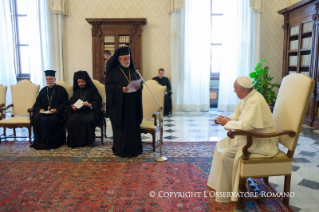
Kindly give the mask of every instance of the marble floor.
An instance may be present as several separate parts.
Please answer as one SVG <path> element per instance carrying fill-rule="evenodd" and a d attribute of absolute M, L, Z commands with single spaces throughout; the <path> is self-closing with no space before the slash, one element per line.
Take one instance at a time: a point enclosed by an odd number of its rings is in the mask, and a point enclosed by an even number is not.
<path fill-rule="evenodd" d="M 291 184 L 291 192 L 294 192 L 295 196 L 290 199 L 290 206 L 295 211 L 310 211 L 317 212 L 319 207 L 318 197 L 319 195 L 319 130 L 304 125 L 301 132 L 296 150 L 294 154 L 292 175 Z M 212 109 L 208 112 L 174 112 L 173 114 L 164 117 L 164 141 L 179 142 L 217 141 L 226 136 L 227 132 L 222 127 L 215 124 L 214 119 L 219 115 L 230 115 L 228 114 L 218 112 L 217 109 Z M 281 175 L 277 177 L 270 177 L 269 181 L 275 189 L 280 192 L 283 190 L 283 183 L 284 179 Z M 112 139 L 112 131 L 110 121 L 107 119 L 107 136 L 106 140 L 111 141 Z M 151 134 L 143 134 L 141 139 L 145 142 L 151 142 Z M 285 147 L 280 146 L 280 149 L 285 150 Z M 2 129 L 0 129 L 0 134 L 2 134 Z M 9 130 L 7 134 L 11 134 Z"/>

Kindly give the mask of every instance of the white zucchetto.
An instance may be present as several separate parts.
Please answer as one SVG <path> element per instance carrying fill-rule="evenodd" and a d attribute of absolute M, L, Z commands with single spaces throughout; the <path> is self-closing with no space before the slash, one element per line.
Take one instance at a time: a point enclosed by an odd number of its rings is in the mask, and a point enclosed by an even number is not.
<path fill-rule="evenodd" d="M 243 76 L 238 78 L 237 79 L 237 83 L 241 86 L 245 88 L 252 88 L 253 86 L 251 79 L 245 76 Z"/>

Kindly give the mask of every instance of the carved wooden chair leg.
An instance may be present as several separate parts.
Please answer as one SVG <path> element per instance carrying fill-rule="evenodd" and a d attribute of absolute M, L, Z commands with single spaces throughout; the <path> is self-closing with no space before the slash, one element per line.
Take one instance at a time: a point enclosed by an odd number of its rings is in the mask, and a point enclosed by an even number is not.
<path fill-rule="evenodd" d="M 239 192 L 243 192 L 247 192 L 246 182 L 246 178 L 240 178 L 239 185 Z M 238 201 L 236 207 L 236 208 L 241 209 L 245 209 L 245 199 L 244 195 L 240 195 L 238 199 Z M 243 194 L 245 193 L 241 193 Z"/>
<path fill-rule="evenodd" d="M 16 128 L 13 128 L 14 136 L 15 138 L 16 136 Z"/>
<path fill-rule="evenodd" d="M 2 128 L 4 129 L 3 135 L 6 136 L 6 127 Z"/>
<path fill-rule="evenodd" d="M 155 152 L 156 144 L 155 146 L 156 142 L 156 133 L 154 132 L 152 132 L 152 137 L 153 141 L 152 142 L 153 148 L 153 152 Z"/>
<path fill-rule="evenodd" d="M 263 177 L 263 180 L 265 184 L 269 184 L 269 177 Z"/>
<path fill-rule="evenodd" d="M 104 134 L 104 128 L 103 130 L 104 126 L 103 125 L 99 128 L 101 128 L 101 142 L 103 146 L 104 144 L 104 140 L 103 142 L 104 136 L 103 137 Z"/>
<path fill-rule="evenodd" d="M 104 132 L 105 139 L 106 138 L 107 138 L 106 132 L 107 126 L 107 119 L 105 118 Z"/>
<path fill-rule="evenodd" d="M 105 121 L 104 130 L 104 137 L 107 138 L 106 131 L 106 129 L 107 125 Z"/>
<path fill-rule="evenodd" d="M 289 196 L 291 180 L 291 175 L 285 175 L 284 184 L 284 195 L 286 195 L 283 199 L 284 206 L 285 205 L 289 205 Z"/>
<path fill-rule="evenodd" d="M 29 139 L 29 144 L 32 144 L 31 137 L 31 127 L 28 127 Z"/>

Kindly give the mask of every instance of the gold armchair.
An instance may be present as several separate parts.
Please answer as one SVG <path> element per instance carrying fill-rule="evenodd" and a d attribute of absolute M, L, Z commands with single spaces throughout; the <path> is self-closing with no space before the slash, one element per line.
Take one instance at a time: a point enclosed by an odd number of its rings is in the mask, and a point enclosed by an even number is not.
<path fill-rule="evenodd" d="M 315 83 L 313 79 L 302 74 L 292 74 L 283 78 L 275 106 L 273 115 L 276 123 L 276 133 L 262 134 L 249 132 L 238 130 L 232 130 L 228 132 L 228 137 L 233 138 L 240 135 L 247 137 L 247 144 L 243 148 L 243 156 L 240 162 L 240 172 L 239 191 L 243 192 L 247 192 L 246 182 L 248 178 L 263 178 L 265 183 L 268 183 L 268 176 L 280 176 L 284 175 L 284 194 L 288 194 L 290 191 L 292 164 L 293 156 L 299 136 L 306 112 L 308 108 L 310 97 Z M 252 138 L 260 138 L 275 137 L 276 135 L 279 139 L 279 143 L 288 148 L 287 153 L 279 150 L 278 154 L 270 158 L 265 158 L 249 157 L 251 153 L 247 150 L 253 143 Z M 236 207 L 241 209 L 245 208 L 245 201 L 250 199 L 273 198 L 279 198 L 277 197 L 240 197 Z M 289 194 L 282 197 L 284 205 L 289 205 Z"/>
<path fill-rule="evenodd" d="M 103 135 L 106 139 L 107 138 L 106 133 L 106 96 L 104 84 L 101 84 L 98 80 L 92 79 L 92 81 L 97 89 L 102 98 L 102 106 L 101 110 L 105 119 L 104 131 L 103 129 L 103 125 L 97 125 L 97 127 L 99 127 L 101 131 L 101 136 L 96 136 L 97 138 L 101 138 L 101 143 L 104 144 L 103 139 Z"/>
<path fill-rule="evenodd" d="M 56 83 L 57 84 L 63 87 L 64 87 L 68 94 L 69 100 L 72 96 L 73 90 L 73 86 L 71 85 L 66 84 L 63 80 L 57 80 Z"/>
<path fill-rule="evenodd" d="M 20 128 L 24 127 L 28 128 L 29 137 L 29 143 L 31 143 L 31 125 L 30 121 L 31 115 L 31 110 L 28 108 L 32 108 L 36 100 L 40 87 L 40 85 L 34 85 L 31 81 L 27 80 L 22 80 L 17 84 L 11 86 L 12 103 L 6 107 L 0 109 L 0 113 L 3 114 L 4 111 L 11 108 L 11 117 L 8 119 L 4 119 L 0 120 L 0 127 L 4 128 L 13 128 L 15 138 L 22 138 L 16 136 L 15 128 Z M 4 134 L 5 138 L 9 138 L 7 137 L 4 129 Z M 1 143 L 1 136 L 0 141 Z"/>
<path fill-rule="evenodd" d="M 0 83 L 0 108 L 3 108 L 6 104 L 5 105 L 6 101 L 6 96 L 7 86 L 2 86 Z M 0 116 L 0 120 L 5 118 L 5 113 L 2 112 L 4 111 L 1 111 Z"/>
<path fill-rule="evenodd" d="M 102 98 L 102 109 L 101 109 L 104 115 L 105 115 L 105 109 L 106 101 L 104 85 L 102 84 L 98 81 L 93 79 L 94 80 L 92 80 L 94 84 L 98 90 Z M 56 83 L 62 86 L 66 89 L 67 92 L 70 100 L 71 96 L 72 97 L 73 90 L 73 86 L 71 85 L 66 84 L 64 81 L 60 80 L 56 81 Z M 98 125 L 95 127 L 99 127 L 101 130 L 101 137 L 99 136 L 95 136 L 101 139 L 101 143 L 104 144 L 103 135 L 106 137 L 106 133 L 103 132 L 106 132 L 106 123 L 104 127 L 105 130 L 103 130 L 103 125 Z M 66 132 L 66 126 L 65 124 L 64 128 L 65 134 Z"/>
<path fill-rule="evenodd" d="M 161 131 L 161 136 L 163 132 L 163 107 L 159 108 L 159 106 L 157 102 L 154 98 L 150 91 L 148 90 L 146 86 L 144 86 L 142 93 L 143 115 L 143 120 L 140 126 L 141 133 L 150 133 L 152 136 L 153 151 L 155 152 L 156 145 L 159 141 L 160 140 L 156 141 L 156 133 L 160 131 Z M 164 104 L 165 93 L 167 88 L 164 86 L 160 85 L 157 81 L 153 80 L 149 80 L 145 82 L 153 92 L 156 97 L 158 100 L 160 105 L 163 106 Z"/>

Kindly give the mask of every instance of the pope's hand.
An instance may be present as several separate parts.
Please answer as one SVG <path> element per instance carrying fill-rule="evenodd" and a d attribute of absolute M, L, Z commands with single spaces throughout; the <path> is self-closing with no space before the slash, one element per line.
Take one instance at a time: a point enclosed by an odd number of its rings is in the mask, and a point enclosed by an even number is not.
<path fill-rule="evenodd" d="M 226 124 L 227 124 L 228 120 L 229 122 L 230 120 L 228 117 L 224 116 L 219 116 L 215 119 L 215 123 L 220 125 L 223 126 Z"/>

